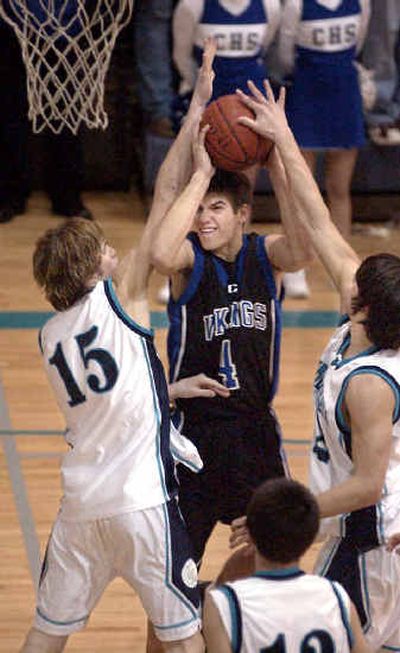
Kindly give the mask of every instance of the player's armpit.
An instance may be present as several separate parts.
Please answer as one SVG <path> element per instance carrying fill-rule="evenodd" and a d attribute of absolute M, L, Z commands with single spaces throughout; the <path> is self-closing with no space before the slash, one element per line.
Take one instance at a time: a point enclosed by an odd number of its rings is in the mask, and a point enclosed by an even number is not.
<path fill-rule="evenodd" d="M 232 653 L 232 649 L 230 643 L 227 633 L 223 624 L 218 610 L 209 592 L 207 590 L 203 611 L 203 633 L 206 643 L 206 647 L 207 653 Z"/>
<path fill-rule="evenodd" d="M 353 644 L 351 648 L 352 653 L 373 653 L 372 649 L 369 645 L 365 639 L 361 626 L 358 615 L 355 608 L 351 602 L 350 611 L 350 623 L 352 631 L 353 637 Z"/>

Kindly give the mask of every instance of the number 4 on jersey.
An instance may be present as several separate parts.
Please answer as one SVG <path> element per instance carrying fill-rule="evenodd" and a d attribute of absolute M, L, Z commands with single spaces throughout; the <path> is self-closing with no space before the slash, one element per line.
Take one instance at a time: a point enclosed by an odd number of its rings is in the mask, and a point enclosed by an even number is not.
<path fill-rule="evenodd" d="M 239 389 L 240 385 L 235 364 L 233 363 L 231 349 L 231 342 L 228 338 L 222 341 L 221 347 L 220 358 L 219 374 L 222 378 L 222 384 L 230 390 Z"/>

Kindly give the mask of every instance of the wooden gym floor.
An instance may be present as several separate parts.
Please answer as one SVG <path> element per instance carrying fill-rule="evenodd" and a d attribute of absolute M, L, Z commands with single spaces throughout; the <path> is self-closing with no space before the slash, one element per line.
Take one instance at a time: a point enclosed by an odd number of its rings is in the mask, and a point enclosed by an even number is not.
<path fill-rule="evenodd" d="M 56 513 L 61 492 L 58 471 L 60 456 L 65 449 L 62 437 L 51 433 L 61 431 L 64 425 L 46 381 L 37 346 L 37 327 L 50 309 L 34 284 L 31 271 L 31 255 L 36 238 L 47 228 L 56 224 L 59 219 L 49 214 L 47 198 L 36 193 L 30 200 L 28 213 L 0 227 L 0 438 L 2 445 L 0 455 L 0 653 L 17 652 L 31 621 L 35 600 L 31 572 L 36 573 L 39 554 L 43 554 L 50 528 Z M 280 389 L 275 404 L 281 422 L 292 474 L 297 479 L 307 481 L 307 444 L 312 434 L 312 410 L 311 393 L 313 373 L 320 353 L 335 322 L 337 299 L 332 287 L 319 263 L 315 261 L 308 274 L 312 296 L 306 300 L 287 300 L 284 305 L 285 323 L 283 336 Z M 137 653 L 144 651 L 145 631 L 145 616 L 137 598 L 123 581 L 115 581 L 107 590 L 94 612 L 86 630 L 71 637 L 66 649 L 71 652 L 92 653 Z M 142 206 L 134 194 L 104 193 L 87 193 L 84 199 L 103 226 L 107 236 L 121 254 L 136 242 L 145 220 Z M 400 231 L 394 228 L 385 234 L 380 225 L 372 234 L 365 227 L 352 237 L 352 244 L 362 256 L 379 251 L 400 252 Z M 228 554 L 228 529 L 222 526 L 217 528 L 208 546 L 202 577 L 213 578 Z M 151 280 L 150 294 L 155 326 L 166 324 L 163 309 L 155 300 L 162 280 L 156 273 Z M 165 328 L 156 328 L 156 341 L 165 362 Z M 252 226 L 261 233 L 276 232 L 280 225 L 264 223 Z M 304 559 L 304 568 L 310 571 L 315 554 L 316 546 Z"/>

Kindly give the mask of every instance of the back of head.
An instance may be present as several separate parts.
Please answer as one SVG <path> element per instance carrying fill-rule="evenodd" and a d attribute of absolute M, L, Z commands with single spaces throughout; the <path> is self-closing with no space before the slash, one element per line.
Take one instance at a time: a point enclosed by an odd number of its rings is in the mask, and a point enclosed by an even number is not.
<path fill-rule="evenodd" d="M 247 526 L 252 539 L 260 555 L 269 561 L 280 564 L 286 564 L 297 561 L 305 552 L 312 543 L 318 531 L 319 525 L 319 508 L 316 500 L 310 491 L 299 482 L 284 478 L 280 478 L 266 481 L 256 489 L 249 503 L 247 511 Z"/>
<path fill-rule="evenodd" d="M 356 280 L 358 291 L 357 297 L 352 300 L 352 309 L 354 313 L 367 308 L 367 317 L 363 322 L 368 339 L 376 346 L 382 349 L 398 349 L 400 345 L 400 257 L 390 254 L 383 253 L 367 257 L 361 264 L 356 274 Z"/>
<path fill-rule="evenodd" d="M 88 292 L 90 281 L 99 271 L 102 247 L 105 239 L 101 229 L 97 223 L 78 218 L 70 218 L 58 227 L 48 230 L 37 240 L 33 256 L 33 267 L 34 277 L 39 286 L 43 289 L 48 300 L 57 311 L 62 311 L 69 308 Z"/>
<path fill-rule="evenodd" d="M 251 205 L 252 199 L 252 189 L 249 181 L 245 175 L 220 169 L 216 169 L 215 173 L 212 178 L 207 193 L 213 193 L 227 195 L 231 198 L 234 209 L 236 212 L 242 205 L 246 204 Z"/>

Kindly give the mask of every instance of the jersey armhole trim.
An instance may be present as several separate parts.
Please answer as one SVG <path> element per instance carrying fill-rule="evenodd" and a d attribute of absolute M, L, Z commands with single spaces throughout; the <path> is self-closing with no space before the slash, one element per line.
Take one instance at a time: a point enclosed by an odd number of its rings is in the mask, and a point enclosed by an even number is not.
<path fill-rule="evenodd" d="M 272 267 L 266 250 L 265 244 L 267 240 L 268 236 L 263 236 L 257 235 L 256 252 L 257 257 L 261 263 L 262 267 L 270 294 L 272 299 L 278 300 L 277 293 L 277 289 L 274 276 L 272 271 Z"/>
<path fill-rule="evenodd" d="M 338 328 L 349 322 L 350 319 L 348 314 L 346 313 L 339 315 L 339 318 L 337 326 Z"/>
<path fill-rule="evenodd" d="M 228 602 L 231 620 L 231 645 L 233 653 L 240 653 L 242 642 L 242 621 L 239 601 L 236 593 L 232 587 L 227 585 L 222 585 L 214 589 L 222 592 L 225 596 Z"/>
<path fill-rule="evenodd" d="M 338 588 L 337 583 L 329 581 L 336 597 L 338 602 L 339 607 L 342 621 L 345 628 L 349 647 L 350 651 L 354 645 L 354 635 L 351 626 L 349 613 Z"/>
<path fill-rule="evenodd" d="M 395 406 L 392 418 L 392 423 L 394 424 L 400 419 L 400 386 L 396 380 L 385 370 L 376 366 L 367 366 L 363 367 L 360 367 L 350 372 L 344 380 L 338 396 L 335 408 L 335 420 L 339 430 L 343 433 L 350 434 L 350 428 L 346 421 L 342 408 L 344 396 L 350 381 L 354 376 L 364 374 L 373 374 L 381 378 L 388 383 L 393 391 L 395 398 Z"/>
<path fill-rule="evenodd" d="M 194 233 L 190 233 L 187 238 L 192 246 L 194 254 L 194 260 L 193 267 L 190 274 L 187 285 L 183 292 L 177 300 L 174 300 L 171 296 L 170 303 L 173 306 L 181 306 L 187 304 L 195 294 L 202 276 L 204 268 L 204 254 L 199 243 L 198 242 L 197 237 Z"/>
<path fill-rule="evenodd" d="M 113 287 L 112 278 L 104 279 L 104 291 L 110 306 L 117 316 L 128 328 L 136 332 L 138 335 L 153 339 L 154 333 L 152 329 L 147 329 L 134 321 L 125 311 L 121 305 Z"/>
<path fill-rule="evenodd" d="M 44 352 L 42 338 L 43 327 L 39 330 L 38 337 L 38 345 L 41 353 L 43 356 Z"/>

